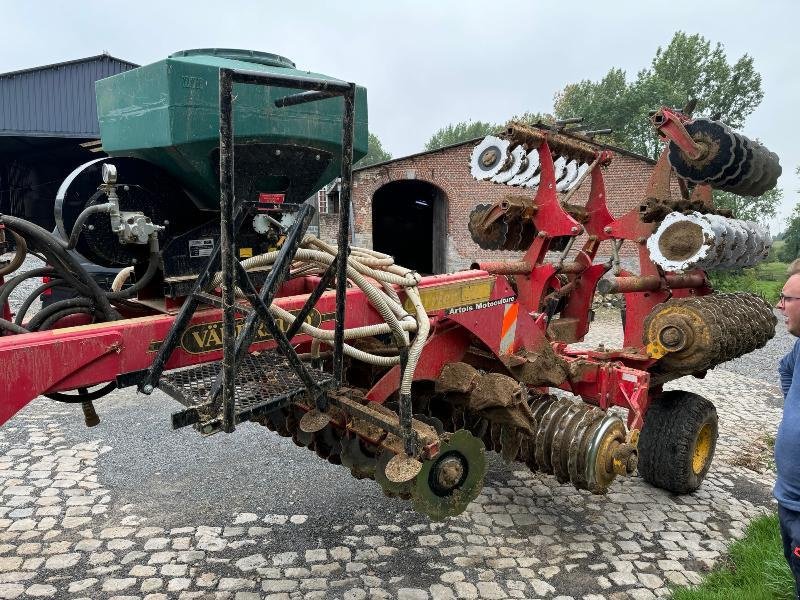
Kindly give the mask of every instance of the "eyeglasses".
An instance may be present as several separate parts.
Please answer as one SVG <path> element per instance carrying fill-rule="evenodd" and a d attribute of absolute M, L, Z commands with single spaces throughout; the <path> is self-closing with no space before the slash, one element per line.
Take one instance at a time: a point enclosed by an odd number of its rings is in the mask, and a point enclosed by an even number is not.
<path fill-rule="evenodd" d="M 779 295 L 779 300 L 778 304 L 784 304 L 788 301 L 800 300 L 800 297 L 790 296 L 785 295 L 781 292 Z"/>

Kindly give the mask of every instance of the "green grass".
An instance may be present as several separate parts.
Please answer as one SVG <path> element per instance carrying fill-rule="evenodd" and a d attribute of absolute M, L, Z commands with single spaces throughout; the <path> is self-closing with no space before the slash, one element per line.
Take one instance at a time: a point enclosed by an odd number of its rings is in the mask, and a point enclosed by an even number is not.
<path fill-rule="evenodd" d="M 735 271 L 719 271 L 709 273 L 713 288 L 717 291 L 728 292 L 741 291 L 754 293 L 760 295 L 767 301 L 773 304 L 777 302 L 780 291 L 787 278 L 786 271 L 788 264 L 780 262 L 761 263 L 757 267 Z"/>
<path fill-rule="evenodd" d="M 677 600 L 792 600 L 794 596 L 794 581 L 783 554 L 777 515 L 771 515 L 755 519 L 748 528 L 745 537 L 730 546 L 728 561 L 719 569 L 709 574 L 698 587 L 687 588 L 682 587 L 674 589 L 672 599 Z"/>

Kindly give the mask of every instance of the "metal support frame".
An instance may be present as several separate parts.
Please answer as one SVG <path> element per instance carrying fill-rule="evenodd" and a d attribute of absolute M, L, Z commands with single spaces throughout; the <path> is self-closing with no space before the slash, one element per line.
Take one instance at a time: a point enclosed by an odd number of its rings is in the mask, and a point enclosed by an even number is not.
<path fill-rule="evenodd" d="M 352 178 L 355 84 L 316 77 L 300 77 L 222 68 L 219 72 L 220 153 L 220 243 L 213 251 L 150 367 L 145 371 L 129 374 L 125 381 L 138 382 L 139 391 L 149 394 L 157 386 L 166 364 L 199 305 L 209 303 L 222 307 L 222 358 L 220 375 L 212 387 L 209 404 L 214 413 L 221 408 L 223 432 L 231 432 L 235 430 L 236 371 L 253 341 L 258 321 L 262 320 L 290 365 L 303 383 L 317 407 L 324 410 L 328 405 L 327 396 L 309 374 L 290 342 L 332 278 L 336 276 L 336 315 L 333 362 L 334 385 L 340 385 L 343 377 L 343 356 L 347 257 L 349 253 L 350 218 L 350 201 Z M 328 269 L 307 301 L 296 321 L 287 333 L 282 332 L 268 310 L 287 274 L 315 210 L 311 205 L 291 206 L 256 204 L 250 200 L 237 201 L 235 194 L 234 94 L 232 89 L 236 83 L 298 89 L 302 92 L 275 100 L 276 107 L 286 107 L 341 96 L 344 102 L 342 143 L 341 202 L 337 258 Z M 294 210 L 299 212 L 259 293 L 236 257 L 235 238 L 246 214 L 265 209 Z M 222 273 L 221 300 L 211 298 L 204 291 L 219 266 Z M 242 311 L 236 304 L 237 283 L 254 310 Z M 237 336 L 236 312 L 249 312 L 246 321 Z"/>

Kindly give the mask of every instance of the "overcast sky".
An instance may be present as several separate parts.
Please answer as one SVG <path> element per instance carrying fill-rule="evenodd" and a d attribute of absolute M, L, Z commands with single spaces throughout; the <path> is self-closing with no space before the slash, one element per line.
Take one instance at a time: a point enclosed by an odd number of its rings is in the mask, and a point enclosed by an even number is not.
<path fill-rule="evenodd" d="M 772 232 L 783 228 L 783 221 L 800 198 L 800 180 L 794 173 L 800 162 L 800 132 L 793 114 L 800 104 L 800 4 L 799 0 L 647 2 L 643 0 L 551 2 L 533 1 L 356 1 L 208 2 L 134 1 L 20 2 L 0 1 L 0 72 L 106 53 L 141 64 L 157 61 L 177 50 L 202 47 L 244 48 L 278 53 L 291 59 L 300 67 L 362 84 L 368 89 L 370 128 L 395 157 L 420 151 L 433 132 L 445 124 L 467 119 L 500 122 L 525 111 L 551 111 L 554 93 L 569 83 L 585 79 L 598 80 L 613 66 L 626 70 L 630 78 L 648 66 L 657 48 L 667 44 L 676 30 L 699 34 L 724 45 L 731 62 L 748 53 L 763 78 L 764 100 L 747 121 L 744 134 L 758 138 L 780 157 L 783 173 L 778 185 L 784 189 L 784 201 Z"/>

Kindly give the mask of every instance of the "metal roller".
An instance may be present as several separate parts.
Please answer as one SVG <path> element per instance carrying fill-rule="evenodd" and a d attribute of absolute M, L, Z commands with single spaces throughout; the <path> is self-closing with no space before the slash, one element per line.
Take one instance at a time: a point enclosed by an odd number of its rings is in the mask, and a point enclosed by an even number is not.
<path fill-rule="evenodd" d="M 579 489 L 586 489 L 596 494 L 605 493 L 615 476 L 630 474 L 636 469 L 636 452 L 634 447 L 626 442 L 626 430 L 623 422 L 618 416 L 609 414 L 598 408 L 563 397 L 547 395 L 532 400 L 531 407 L 535 420 L 534 433 L 524 447 L 520 457 L 532 470 L 555 475 L 560 483 L 570 483 Z"/>
<path fill-rule="evenodd" d="M 666 216 L 656 231 L 646 240 L 651 259 L 665 271 L 683 271 L 697 268 L 704 269 L 726 269 L 751 267 L 766 259 L 772 242 L 771 237 L 766 229 L 757 223 L 696 212 L 685 215 L 675 211 Z"/>
<path fill-rule="evenodd" d="M 762 347 L 774 335 L 776 319 L 769 304 L 759 297 L 748 293 L 719 293 L 701 297 L 673 299 L 656 306 L 645 321 L 643 339 L 650 357 L 659 359 L 659 368 L 663 371 L 675 374 L 689 374 L 707 370 L 717 365 Z"/>

